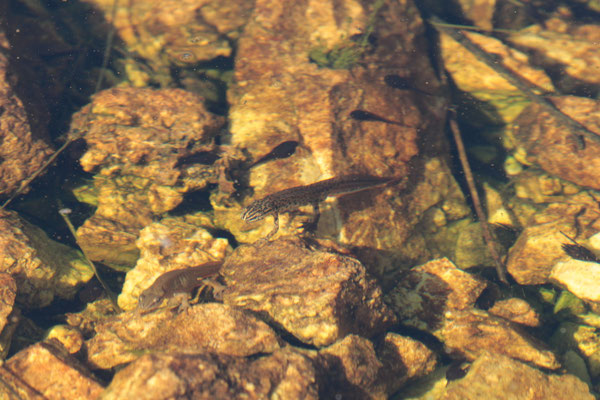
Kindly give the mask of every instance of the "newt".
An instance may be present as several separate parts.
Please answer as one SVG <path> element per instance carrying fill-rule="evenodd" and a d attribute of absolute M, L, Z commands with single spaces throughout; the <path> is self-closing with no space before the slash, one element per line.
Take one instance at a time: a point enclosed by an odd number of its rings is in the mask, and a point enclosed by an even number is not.
<path fill-rule="evenodd" d="M 279 228 L 279 213 L 289 211 L 304 205 L 313 205 L 315 215 L 312 222 L 305 224 L 304 228 L 316 228 L 320 216 L 319 203 L 329 197 L 355 192 L 394 182 L 400 182 L 401 178 L 393 177 L 379 177 L 364 175 L 347 175 L 328 179 L 307 185 L 294 187 L 277 192 L 255 201 L 245 208 L 241 217 L 245 222 L 252 222 L 261 220 L 270 215 L 274 216 L 274 229 L 262 240 L 267 241 L 276 234 Z"/>
<path fill-rule="evenodd" d="M 207 278 L 217 275 L 221 268 L 223 262 L 209 262 L 198 266 L 172 270 L 160 275 L 153 283 L 153 284 L 142 292 L 139 298 L 137 307 L 140 312 L 147 312 L 159 307 L 164 300 L 168 298 L 170 306 L 179 303 L 178 313 L 184 311 L 189 307 L 188 296 L 194 288 L 204 285 L 211 285 L 216 292 L 223 287 L 215 282 L 210 282 Z"/>

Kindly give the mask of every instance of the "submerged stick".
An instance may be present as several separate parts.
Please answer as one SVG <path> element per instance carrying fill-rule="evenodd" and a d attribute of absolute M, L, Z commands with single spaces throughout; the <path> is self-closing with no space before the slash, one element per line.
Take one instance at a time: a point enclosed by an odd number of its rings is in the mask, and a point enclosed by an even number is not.
<path fill-rule="evenodd" d="M 480 223 L 484 240 L 495 264 L 496 270 L 500 281 L 508 285 L 505 268 L 497 251 L 496 246 L 487 222 L 487 218 L 481 204 L 471 169 L 468 161 L 467 156 L 458 125 L 455 119 L 451 117 L 450 122 L 450 126 L 457 149 L 458 155 L 473 202 L 474 208 Z"/>
<path fill-rule="evenodd" d="M 89 258 L 79 243 L 78 237 L 75 229 L 69 217 L 68 216 L 71 212 L 71 210 L 67 208 L 60 208 L 59 213 L 63 218 L 69 230 L 75 239 L 75 240 L 81 251 L 86 262 L 91 268 L 95 276 L 105 291 L 118 313 L 121 310 L 118 304 L 116 295 L 111 290 L 104 280 L 102 279 L 97 270 L 94 263 Z"/>

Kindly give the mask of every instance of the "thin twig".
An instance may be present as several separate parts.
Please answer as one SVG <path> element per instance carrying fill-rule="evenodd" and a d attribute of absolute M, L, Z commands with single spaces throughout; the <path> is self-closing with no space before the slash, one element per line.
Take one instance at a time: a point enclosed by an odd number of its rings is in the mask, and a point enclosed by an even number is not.
<path fill-rule="evenodd" d="M 118 304 L 116 295 L 112 291 L 103 279 L 101 278 L 95 265 L 87 255 L 82 246 L 80 245 L 76 231 L 68 215 L 72 211 L 67 208 L 60 208 L 59 213 L 63 218 L 69 230 L 73 236 L 82 253 L 84 258 L 87 263 L 91 268 L 94 274 L 101 285 L 104 289 L 107 295 L 111 301 L 117 312 L 119 312 L 120 308 Z"/>
<path fill-rule="evenodd" d="M 508 285 L 505 268 L 495 246 L 495 242 L 491 233 L 485 212 L 482 207 L 473 176 L 467 157 L 465 149 L 458 126 L 455 119 L 451 117 L 450 122 L 450 126 L 454 139 L 456 145 L 459 158 L 471 196 L 475 210 L 481 226 L 483 237 L 489 252 L 495 264 L 496 270 L 500 281 Z"/>

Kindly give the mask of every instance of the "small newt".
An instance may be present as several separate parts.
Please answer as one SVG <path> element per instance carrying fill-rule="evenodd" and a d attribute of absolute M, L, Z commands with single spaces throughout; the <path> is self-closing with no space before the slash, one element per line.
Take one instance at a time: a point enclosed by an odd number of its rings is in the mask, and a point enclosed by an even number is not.
<path fill-rule="evenodd" d="M 316 228 L 320 216 L 319 203 L 328 197 L 360 191 L 393 182 L 398 182 L 402 179 L 394 177 L 379 177 L 364 175 L 349 175 L 328 179 L 307 185 L 294 187 L 277 192 L 255 201 L 245 208 L 242 214 L 242 219 L 247 222 L 257 221 L 262 219 L 271 214 L 274 218 L 274 228 L 263 240 L 268 240 L 276 234 L 279 228 L 279 213 L 291 210 L 304 205 L 312 205 L 316 214 L 312 222 L 305 225 L 305 228 Z"/>
<path fill-rule="evenodd" d="M 206 279 L 218 273 L 222 266 L 222 262 L 209 262 L 198 266 L 173 270 L 167 272 L 161 275 L 155 280 L 153 284 L 142 292 L 139 298 L 137 307 L 140 312 L 147 312 L 157 308 L 167 298 L 170 302 L 174 299 L 180 300 L 179 312 L 184 311 L 189 307 L 188 296 L 194 288 L 207 284 L 212 285 L 214 290 L 219 290 Z M 216 284 L 217 288 L 220 285 Z"/>
<path fill-rule="evenodd" d="M 274 148 L 268 153 L 257 160 L 251 164 L 248 168 L 252 168 L 256 166 L 267 162 L 273 160 L 285 158 L 289 157 L 294 154 L 299 143 L 298 141 L 286 141 L 281 143 Z"/>

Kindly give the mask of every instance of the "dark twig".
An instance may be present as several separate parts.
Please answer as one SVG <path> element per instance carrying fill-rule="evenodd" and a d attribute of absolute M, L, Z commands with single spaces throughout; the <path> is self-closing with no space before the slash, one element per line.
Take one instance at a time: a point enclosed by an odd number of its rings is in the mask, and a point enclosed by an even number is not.
<path fill-rule="evenodd" d="M 495 241 L 492 235 L 487 222 L 487 218 L 480 201 L 471 169 L 467 157 L 465 149 L 458 126 L 455 119 L 451 117 L 450 122 L 450 126 L 454 139 L 456 145 L 459 158 L 471 196 L 477 217 L 479 220 L 484 240 L 495 264 L 496 270 L 500 281 L 508 285 L 504 264 L 503 264 L 495 246 Z"/>
<path fill-rule="evenodd" d="M 95 265 L 87 255 L 83 248 L 80 244 L 76 231 L 68 215 L 72 211 L 67 208 L 60 208 L 59 213 L 63 218 L 69 230 L 73 236 L 83 255 L 84 259 L 91 269 L 97 279 L 105 291 L 107 295 L 112 303 L 116 311 L 119 312 L 120 310 L 115 293 L 111 290 L 107 284 L 102 278 L 99 273 Z"/>

